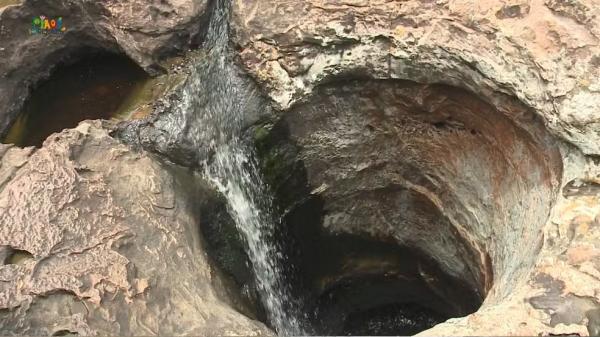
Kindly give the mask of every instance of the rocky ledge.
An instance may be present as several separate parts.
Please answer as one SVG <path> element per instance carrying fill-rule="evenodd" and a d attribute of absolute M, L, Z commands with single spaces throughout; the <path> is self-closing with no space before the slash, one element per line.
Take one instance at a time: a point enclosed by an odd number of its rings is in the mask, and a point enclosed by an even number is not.
<path fill-rule="evenodd" d="M 600 103 L 600 5 L 594 0 L 559 1 L 545 0 L 495 1 L 444 0 L 438 1 L 381 1 L 375 0 L 333 1 L 311 0 L 292 2 L 274 0 L 262 1 L 233 0 L 235 42 L 243 65 L 265 88 L 280 108 L 287 108 L 308 95 L 317 85 L 333 78 L 350 74 L 382 79 L 406 79 L 424 83 L 442 83 L 465 88 L 492 101 L 494 93 L 504 93 L 515 97 L 536 110 L 554 133 L 579 147 L 585 154 L 600 155 L 600 129 L 597 110 Z"/>

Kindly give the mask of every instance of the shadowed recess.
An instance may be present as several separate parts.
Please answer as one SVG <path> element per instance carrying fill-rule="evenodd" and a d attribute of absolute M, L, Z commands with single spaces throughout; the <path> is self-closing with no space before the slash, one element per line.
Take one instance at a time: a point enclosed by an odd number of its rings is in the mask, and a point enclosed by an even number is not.
<path fill-rule="evenodd" d="M 266 121 L 255 127 L 254 135 L 262 170 L 283 216 L 282 236 L 288 261 L 287 273 L 294 297 L 301 301 L 312 333 L 320 335 L 408 335 L 427 329 L 450 318 L 466 316 L 509 295 L 515 285 L 526 277 L 533 265 L 542 243 L 542 230 L 557 192 L 562 169 L 558 147 L 534 113 L 512 97 L 498 97 L 495 106 L 464 90 L 441 85 L 424 85 L 406 81 L 347 80 L 324 84 L 307 100 L 288 111 L 278 120 Z"/>
<path fill-rule="evenodd" d="M 73 128 L 81 121 L 88 119 L 109 119 L 118 115 L 126 100 L 131 93 L 148 79 L 147 74 L 136 64 L 126 56 L 103 52 L 94 52 L 76 58 L 75 62 L 68 62 L 58 65 L 47 79 L 41 82 L 32 90 L 21 111 L 2 143 L 13 143 L 19 146 L 40 146 L 49 135 L 67 128 Z"/>

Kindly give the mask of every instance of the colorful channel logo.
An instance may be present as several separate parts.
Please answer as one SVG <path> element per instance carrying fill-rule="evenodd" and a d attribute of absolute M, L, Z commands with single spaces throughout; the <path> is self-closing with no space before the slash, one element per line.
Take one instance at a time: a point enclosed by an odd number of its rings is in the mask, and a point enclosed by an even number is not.
<path fill-rule="evenodd" d="M 51 18 L 44 16 L 38 16 L 40 17 L 35 17 L 32 21 L 31 31 L 30 29 L 31 34 L 47 34 L 62 33 L 66 31 L 66 27 L 64 25 L 62 17 Z"/>

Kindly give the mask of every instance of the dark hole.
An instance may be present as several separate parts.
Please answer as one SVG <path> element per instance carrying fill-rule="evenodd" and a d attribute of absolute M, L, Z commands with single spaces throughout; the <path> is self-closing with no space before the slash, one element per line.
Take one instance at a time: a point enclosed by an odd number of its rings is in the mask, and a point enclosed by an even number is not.
<path fill-rule="evenodd" d="M 102 52 L 95 52 L 81 57 L 75 63 L 58 65 L 49 78 L 45 80 L 32 90 L 31 94 L 24 104 L 21 114 L 13 124 L 3 142 L 8 143 L 13 143 L 19 146 L 40 146 L 49 135 L 67 128 L 75 127 L 80 121 L 88 119 L 108 119 L 114 116 L 136 85 L 147 79 L 147 75 L 140 67 L 126 56 Z"/>
<path fill-rule="evenodd" d="M 506 7 L 504 11 L 507 16 L 512 18 L 515 17 L 519 16 L 521 11 L 521 7 L 517 5 L 513 5 L 513 6 Z"/>
<path fill-rule="evenodd" d="M 437 122 L 433 123 L 433 126 L 439 129 L 445 128 L 447 125 L 446 123 L 442 121 L 443 122 Z"/>
<path fill-rule="evenodd" d="M 312 196 L 289 212 L 283 221 L 289 229 L 286 252 L 295 268 L 289 272 L 294 275 L 290 280 L 296 298 L 300 299 L 309 318 L 309 324 L 314 334 L 319 335 L 411 335 L 429 328 L 450 318 L 464 316 L 477 310 L 481 304 L 482 298 L 478 291 L 469 287 L 466 283 L 444 273 L 436 262 L 414 247 L 400 246 L 391 240 L 370 238 L 347 234 L 332 234 L 323 232 L 321 223 L 326 212 L 320 199 Z"/>
<path fill-rule="evenodd" d="M 372 309 L 356 314 L 350 314 L 347 319 L 342 332 L 343 335 L 373 335 L 384 336 L 397 335 L 399 330 L 406 335 L 413 335 L 443 321 L 446 318 L 434 311 L 412 303 L 407 304 L 394 304 L 386 305 Z"/>
<path fill-rule="evenodd" d="M 66 330 L 62 329 L 64 330 L 59 330 L 53 333 L 52 336 L 77 336 L 78 334 L 77 332 L 73 332 L 69 330 Z"/>
<path fill-rule="evenodd" d="M 257 136 L 256 143 L 258 156 L 265 179 L 274 193 L 276 207 L 282 215 L 281 222 L 271 239 L 281 244 L 286 261 L 282 269 L 282 280 L 290 291 L 291 299 L 302 309 L 295 317 L 302 321 L 303 329 L 309 335 L 411 335 L 427 329 L 450 318 L 466 316 L 479 308 L 485 295 L 475 288 L 470 275 L 458 279 L 446 273 L 435 260 L 418 247 L 401 245 L 394 239 L 347 233 L 331 233 L 324 229 L 324 220 L 328 212 L 323 201 L 307 183 L 307 173 L 297 154 L 295 146 L 289 142 L 289 135 L 286 124 L 282 122 L 259 130 L 270 130 L 267 136 Z M 243 254 L 244 245 L 237 232 L 236 226 L 227 216 L 226 206 L 210 205 L 216 200 L 209 201 L 202 209 L 200 222 L 203 235 L 209 243 L 209 253 L 220 268 L 233 277 L 239 288 L 253 288 L 250 263 L 231 263 L 248 259 Z M 254 316 L 269 325 L 265 313 L 261 314 L 260 301 L 251 298 L 261 295 L 247 296 L 246 301 L 252 304 Z M 418 204 L 419 198 L 409 200 L 426 211 L 428 204 Z M 367 129 L 374 127 L 365 123 Z M 448 125 L 445 120 L 440 126 Z"/>

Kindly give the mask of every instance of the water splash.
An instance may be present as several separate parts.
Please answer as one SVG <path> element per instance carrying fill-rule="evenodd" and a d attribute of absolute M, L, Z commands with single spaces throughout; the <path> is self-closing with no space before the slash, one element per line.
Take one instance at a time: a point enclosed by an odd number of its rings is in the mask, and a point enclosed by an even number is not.
<path fill-rule="evenodd" d="M 273 235 L 278 223 L 273 211 L 273 203 L 268 190 L 262 181 L 255 158 L 254 149 L 241 138 L 242 130 L 249 113 L 256 108 L 259 97 L 255 91 L 242 83 L 239 73 L 228 58 L 227 47 L 229 39 L 228 33 L 229 5 L 226 0 L 217 0 L 207 33 L 206 46 L 209 51 L 207 61 L 197 65 L 186 83 L 181 100 L 176 108 L 178 114 L 183 114 L 183 118 L 174 119 L 186 124 L 170 129 L 184 131 L 186 139 L 191 140 L 193 147 L 197 149 L 205 178 L 226 197 L 228 209 L 247 245 L 247 252 L 253 268 L 258 290 L 272 326 L 282 335 L 305 335 L 299 317 L 299 311 L 290 295 L 290 290 L 284 280 L 282 266 L 285 261 L 281 247 Z"/>

